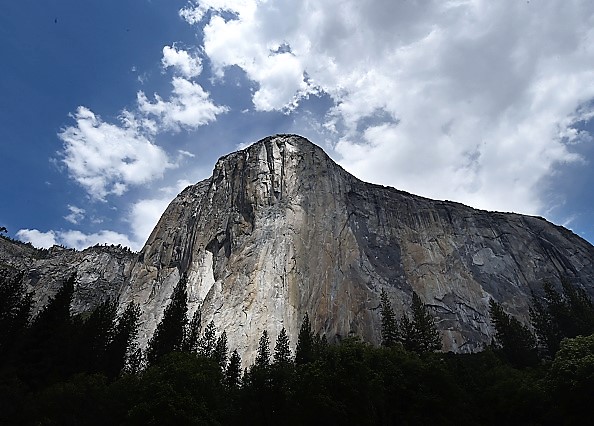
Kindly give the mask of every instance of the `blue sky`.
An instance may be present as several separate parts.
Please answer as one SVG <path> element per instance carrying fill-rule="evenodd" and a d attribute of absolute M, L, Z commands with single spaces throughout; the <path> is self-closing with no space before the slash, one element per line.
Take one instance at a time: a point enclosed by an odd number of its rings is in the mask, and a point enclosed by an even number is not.
<path fill-rule="evenodd" d="M 209 176 L 217 158 L 268 135 L 278 133 L 300 133 L 324 148 L 338 163 L 363 180 L 388 185 L 431 198 L 455 200 L 478 208 L 540 215 L 594 242 L 594 168 L 590 165 L 594 155 L 594 5 L 591 1 L 456 1 L 330 0 L 311 2 L 212 0 L 199 1 L 155 0 L 112 1 L 24 0 L 4 3 L 0 17 L 0 145 L 2 149 L 0 225 L 9 229 L 9 235 L 45 248 L 55 243 L 81 248 L 98 243 L 125 244 L 138 251 L 169 201 L 184 187 Z"/>

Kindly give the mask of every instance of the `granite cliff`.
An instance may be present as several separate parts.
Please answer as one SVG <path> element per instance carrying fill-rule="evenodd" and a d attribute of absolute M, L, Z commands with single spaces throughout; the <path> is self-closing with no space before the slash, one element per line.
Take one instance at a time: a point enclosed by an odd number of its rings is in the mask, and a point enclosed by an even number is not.
<path fill-rule="evenodd" d="M 531 290 L 539 290 L 543 280 L 557 281 L 562 274 L 594 296 L 594 247 L 565 228 L 554 225 L 539 217 L 481 211 L 453 202 L 431 200 L 386 187 L 364 183 L 340 168 L 317 146 L 297 135 L 277 135 L 260 141 L 243 150 L 228 155 L 218 160 L 211 177 L 185 189 L 172 201 L 137 257 L 100 247 L 79 252 L 56 253 L 43 260 L 45 265 L 58 265 L 62 260 L 78 270 L 80 284 L 74 309 L 85 309 L 93 305 L 83 293 L 93 299 L 117 294 L 121 306 L 134 299 L 142 308 L 141 342 L 146 342 L 156 327 L 174 287 L 182 274 L 187 274 L 190 315 L 201 305 L 204 321 L 214 320 L 218 330 L 227 331 L 230 348 L 236 348 L 250 360 L 263 330 L 267 329 L 273 342 L 281 328 L 285 327 L 294 345 L 303 315 L 308 311 L 316 332 L 324 333 L 331 342 L 353 334 L 376 344 L 380 339 L 379 296 L 382 289 L 388 291 L 398 315 L 409 306 L 413 291 L 417 292 L 434 314 L 446 350 L 471 351 L 490 341 L 493 331 L 488 315 L 488 301 L 492 297 L 514 315 L 527 321 Z M 101 266 L 84 270 L 85 257 L 96 256 L 90 263 Z M 42 278 L 31 284 L 41 288 Z M 2 255 L 6 264 L 11 255 Z"/>
<path fill-rule="evenodd" d="M 120 301 L 135 300 L 143 305 L 144 339 L 148 338 L 159 320 L 165 303 L 182 273 L 188 274 L 190 311 L 201 305 L 205 321 L 214 320 L 218 328 L 227 330 L 230 346 L 246 354 L 254 353 L 262 331 L 267 328 L 273 340 L 284 325 L 294 344 L 303 315 L 308 311 L 316 331 L 333 340 L 354 334 L 377 344 L 380 338 L 379 295 L 383 288 L 389 293 L 398 314 L 409 306 L 414 289 L 431 308 L 441 331 L 445 350 L 472 351 L 491 339 L 493 332 L 488 316 L 489 297 L 501 302 L 509 312 L 526 320 L 532 289 L 539 289 L 544 279 L 555 281 L 564 274 L 594 294 L 594 247 L 566 229 L 536 217 L 479 211 L 457 203 L 430 200 L 390 188 L 364 183 L 340 168 L 317 146 L 299 136 L 284 135 L 267 138 L 243 150 L 221 158 L 215 166 L 212 177 L 185 189 L 169 206 L 140 253 Z"/>

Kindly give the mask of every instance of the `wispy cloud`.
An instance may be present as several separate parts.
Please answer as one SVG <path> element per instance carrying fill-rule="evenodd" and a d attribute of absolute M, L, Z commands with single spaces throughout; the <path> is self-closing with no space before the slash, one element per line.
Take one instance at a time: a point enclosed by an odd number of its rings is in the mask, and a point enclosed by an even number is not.
<path fill-rule="evenodd" d="M 85 209 L 80 208 L 72 205 L 68 205 L 67 207 L 70 212 L 68 215 L 64 216 L 64 219 L 73 224 L 78 224 L 80 220 L 84 218 L 85 213 Z"/>

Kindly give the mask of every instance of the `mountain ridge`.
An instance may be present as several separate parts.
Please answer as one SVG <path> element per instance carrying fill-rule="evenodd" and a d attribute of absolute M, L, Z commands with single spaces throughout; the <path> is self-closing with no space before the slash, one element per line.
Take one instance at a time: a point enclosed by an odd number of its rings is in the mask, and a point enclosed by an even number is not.
<path fill-rule="evenodd" d="M 544 280 L 557 280 L 562 274 L 594 295 L 594 247 L 570 231 L 540 217 L 479 210 L 455 202 L 431 200 L 389 187 L 362 182 L 334 162 L 321 148 L 298 135 L 274 135 L 218 159 L 211 177 L 186 188 L 171 202 L 140 252 L 110 263 L 118 271 L 115 285 L 109 288 L 123 307 L 131 300 L 142 305 L 141 344 L 145 344 L 161 318 L 174 286 L 184 273 L 188 276 L 189 315 L 201 306 L 204 324 L 213 319 L 219 331 L 226 330 L 230 346 L 249 356 L 243 360 L 249 363 L 265 328 L 273 339 L 284 326 L 294 346 L 303 314 L 309 313 L 315 331 L 326 335 L 331 342 L 355 333 L 371 343 L 379 343 L 379 293 L 386 289 L 399 316 L 407 309 L 413 290 L 429 306 L 440 330 L 445 350 L 474 351 L 490 341 L 494 331 L 488 317 L 488 302 L 491 297 L 526 323 L 531 291 L 538 292 Z M 89 285 L 88 273 L 110 276 L 109 271 L 83 270 L 78 278 Z"/>

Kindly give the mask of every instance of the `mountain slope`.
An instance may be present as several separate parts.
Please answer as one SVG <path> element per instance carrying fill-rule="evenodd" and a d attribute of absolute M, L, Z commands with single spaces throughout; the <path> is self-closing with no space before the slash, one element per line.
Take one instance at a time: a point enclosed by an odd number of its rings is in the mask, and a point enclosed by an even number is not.
<path fill-rule="evenodd" d="M 488 318 L 488 302 L 491 297 L 504 305 L 509 312 L 526 320 L 531 290 L 538 290 L 544 280 L 556 281 L 562 274 L 594 294 L 594 247 L 569 231 L 536 217 L 480 211 L 456 203 L 430 200 L 390 188 L 364 183 L 341 169 L 320 148 L 298 135 L 277 135 L 219 159 L 210 178 L 185 189 L 166 210 L 132 268 L 119 300 L 122 305 L 133 299 L 143 306 L 142 340 L 150 337 L 181 274 L 188 274 L 190 314 L 201 304 L 204 324 L 212 319 L 219 330 L 226 330 L 230 346 L 247 355 L 254 353 L 263 330 L 267 328 L 273 341 L 284 325 L 294 345 L 303 315 L 308 311 L 316 332 L 324 333 L 331 342 L 354 333 L 369 341 L 379 343 L 379 294 L 384 288 L 390 296 L 398 315 L 409 306 L 413 289 L 431 308 L 442 335 L 445 350 L 471 351 L 490 341 L 493 331 Z"/>
<path fill-rule="evenodd" d="M 94 246 L 81 251 L 55 246 L 47 250 L 35 248 L 29 244 L 25 244 L 5 238 L 0 238 L 0 270 L 23 271 L 28 290 L 34 292 L 34 314 L 46 304 L 51 296 L 54 296 L 63 283 L 73 274 L 77 275 L 75 292 L 71 308 L 74 313 L 78 313 L 91 311 L 106 299 L 117 300 L 122 289 L 130 275 L 130 269 L 136 258 L 135 254 L 128 249 L 120 246 Z"/>

